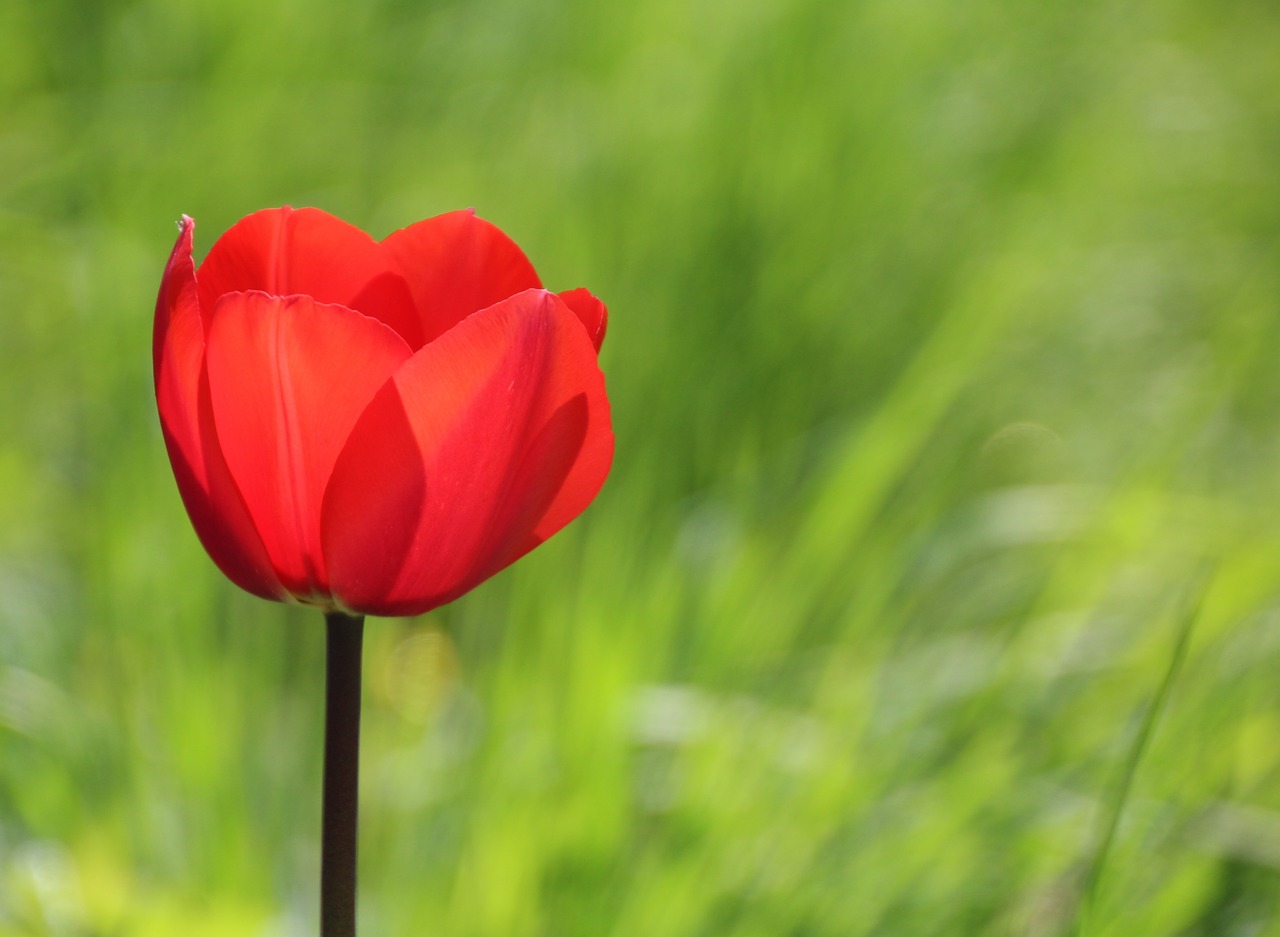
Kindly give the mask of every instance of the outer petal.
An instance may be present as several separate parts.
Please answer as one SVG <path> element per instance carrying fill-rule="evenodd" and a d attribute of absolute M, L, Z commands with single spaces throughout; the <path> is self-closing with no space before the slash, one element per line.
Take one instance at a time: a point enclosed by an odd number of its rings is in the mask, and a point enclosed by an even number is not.
<path fill-rule="evenodd" d="M 199 539 L 217 566 L 236 584 L 260 597 L 283 600 L 287 594 L 272 568 L 266 550 L 231 479 L 214 433 L 204 373 L 204 331 L 198 303 L 192 256 L 194 221 L 183 215 L 180 235 L 168 262 L 159 291 L 153 337 L 153 360 L 157 402 L 162 430 L 180 493 Z"/>
<path fill-rule="evenodd" d="M 282 208 L 259 211 L 240 220 L 216 242 L 198 271 L 201 308 L 211 311 L 218 298 L 226 293 L 259 290 L 278 296 L 305 294 L 322 303 L 343 305 L 383 321 L 397 331 L 413 349 L 421 345 L 423 338 L 412 294 L 395 263 L 376 241 L 359 229 L 317 208 Z"/>
<path fill-rule="evenodd" d="M 607 306 L 584 287 L 558 293 L 559 297 L 578 317 L 587 331 L 597 352 L 601 349 L 607 326 Z"/>
<path fill-rule="evenodd" d="M 394 232 L 381 243 L 397 263 L 411 289 L 421 323 L 423 342 L 430 342 L 468 316 L 524 290 L 542 286 L 535 270 L 521 249 L 497 227 L 475 216 L 473 210 L 461 210 L 437 216 Z"/>
<path fill-rule="evenodd" d="M 376 395 L 358 421 L 334 469 L 323 507 L 322 536 L 333 594 L 340 607 L 370 614 L 417 614 L 456 598 L 536 546 L 583 510 L 601 488 L 612 459 L 613 441 L 603 380 L 593 348 L 576 316 L 553 294 L 531 289 L 470 317 L 415 354 Z"/>
<path fill-rule="evenodd" d="M 299 599 L 327 602 L 327 578 L 320 543 L 320 511 L 323 494 L 334 464 L 357 418 L 381 385 L 412 353 L 402 338 L 383 324 L 342 306 L 316 303 L 308 296 L 278 297 L 257 291 L 227 294 L 218 303 L 209 329 L 207 361 L 212 412 L 227 463 L 282 582 Z"/>

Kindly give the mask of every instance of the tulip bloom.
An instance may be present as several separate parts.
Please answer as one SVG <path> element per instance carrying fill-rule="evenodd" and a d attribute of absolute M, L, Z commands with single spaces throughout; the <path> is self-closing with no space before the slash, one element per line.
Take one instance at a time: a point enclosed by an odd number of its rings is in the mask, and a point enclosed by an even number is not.
<path fill-rule="evenodd" d="M 158 294 L 152 362 L 161 426 L 181 496 L 197 534 L 212 559 L 233 582 L 255 595 L 355 615 L 414 615 L 445 604 L 499 571 L 555 533 L 587 507 L 604 483 L 614 452 L 608 403 L 597 357 L 606 326 L 606 306 L 584 289 L 548 293 L 522 251 L 497 228 L 467 211 L 449 213 L 400 229 L 381 242 L 318 209 L 280 208 L 253 213 L 225 232 L 196 271 L 192 257 L 194 222 L 185 215 Z"/>

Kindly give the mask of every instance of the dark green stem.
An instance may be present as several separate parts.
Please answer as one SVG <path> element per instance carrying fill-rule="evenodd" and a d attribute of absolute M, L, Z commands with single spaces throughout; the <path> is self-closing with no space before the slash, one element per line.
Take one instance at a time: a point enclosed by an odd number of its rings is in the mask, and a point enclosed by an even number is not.
<path fill-rule="evenodd" d="M 321 937 L 355 937 L 357 861 L 359 746 L 363 618 L 335 612 L 326 615 L 327 641 L 325 730 L 321 868 Z"/>

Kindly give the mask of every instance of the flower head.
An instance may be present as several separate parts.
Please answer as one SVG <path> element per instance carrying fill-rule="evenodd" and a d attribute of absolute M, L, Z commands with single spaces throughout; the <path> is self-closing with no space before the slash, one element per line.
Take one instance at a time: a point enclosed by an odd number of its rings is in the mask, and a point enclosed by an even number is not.
<path fill-rule="evenodd" d="M 400 229 L 381 242 L 317 208 L 280 208 L 250 214 L 221 236 L 197 271 L 192 259 L 194 222 L 185 215 L 159 290 L 152 348 L 160 422 L 179 489 L 196 532 L 212 559 L 233 582 L 255 595 L 360 614 L 419 614 L 458 597 L 544 541 L 584 510 L 603 485 L 614 452 L 609 407 L 596 357 L 606 328 L 606 306 L 587 291 L 547 292 L 521 250 L 497 228 L 467 211 L 449 213 Z"/>

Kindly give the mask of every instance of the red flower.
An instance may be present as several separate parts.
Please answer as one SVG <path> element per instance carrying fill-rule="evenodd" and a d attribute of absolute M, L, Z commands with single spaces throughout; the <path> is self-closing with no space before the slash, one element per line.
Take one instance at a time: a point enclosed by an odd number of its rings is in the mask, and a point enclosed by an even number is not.
<path fill-rule="evenodd" d="M 527 257 L 498 229 L 467 211 L 445 214 L 397 231 L 381 242 L 319 210 L 282 208 L 258 212 L 241 220 L 216 242 L 197 273 L 191 258 L 194 222 L 185 215 L 157 297 L 153 348 L 157 403 L 170 459 L 189 516 L 208 554 L 231 580 L 254 595 L 358 614 L 404 615 L 421 613 L 458 597 L 541 543 L 585 509 L 604 483 L 614 451 L 608 403 L 596 356 L 606 327 L 606 306 L 583 288 L 558 294 L 545 291 Z"/>

